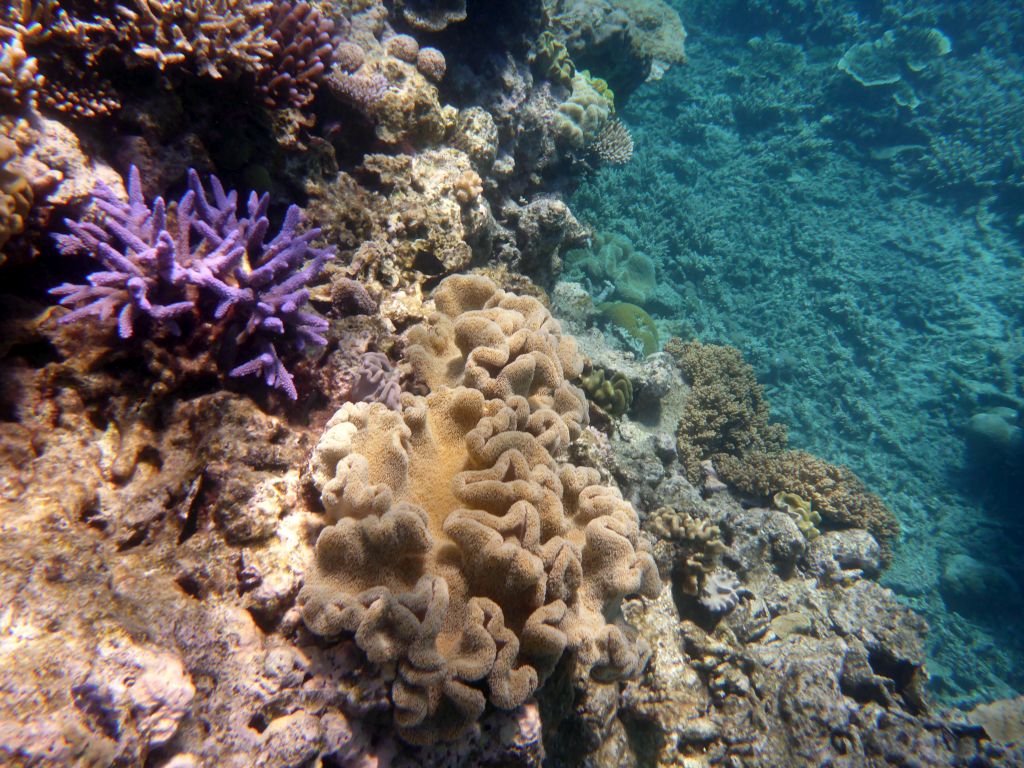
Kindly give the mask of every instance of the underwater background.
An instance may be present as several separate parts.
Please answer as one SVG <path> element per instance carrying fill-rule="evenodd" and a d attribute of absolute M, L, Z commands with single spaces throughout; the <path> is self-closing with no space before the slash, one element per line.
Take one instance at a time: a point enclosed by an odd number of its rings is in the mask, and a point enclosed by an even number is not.
<path fill-rule="evenodd" d="M 658 290 L 645 303 L 668 333 L 739 347 L 763 383 L 774 417 L 789 426 L 789 443 L 850 467 L 893 508 L 905 529 L 893 563 L 881 580 L 928 619 L 931 686 L 942 700 L 960 704 L 1018 694 L 1024 685 L 1023 517 L 1024 449 L 1021 438 L 1024 196 L 1024 14 L 1012 3 L 816 3 L 690 2 L 676 6 L 688 21 L 688 65 L 639 90 L 619 112 L 636 137 L 635 161 L 623 167 L 603 168 L 572 195 L 573 210 L 596 228 L 623 234 L 658 265 Z M 878 84 L 866 85 L 838 65 L 859 46 L 873 46 L 860 65 Z M 948 54 L 913 40 L 938 29 L 950 40 Z M 902 88 L 914 94 L 913 110 L 900 103 Z"/>
<path fill-rule="evenodd" d="M 1005 0 L 10 0 L 0 5 L 0 764 L 24 767 L 257 768 L 601 768 L 1024 767 L 1024 10 Z"/>

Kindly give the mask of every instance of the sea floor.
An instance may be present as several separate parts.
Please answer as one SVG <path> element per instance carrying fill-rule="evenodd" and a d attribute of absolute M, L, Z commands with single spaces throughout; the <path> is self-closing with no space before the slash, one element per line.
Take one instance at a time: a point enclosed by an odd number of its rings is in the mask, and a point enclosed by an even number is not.
<path fill-rule="evenodd" d="M 675 289 L 676 306 L 665 306 L 663 288 L 656 316 L 666 332 L 742 349 L 765 385 L 775 418 L 789 425 L 790 444 L 851 467 L 891 506 L 904 526 L 896 560 L 882 580 L 928 619 L 931 684 L 940 701 L 959 704 L 1015 695 L 1024 689 L 1020 586 L 1024 582 L 1021 519 L 1012 500 L 1015 480 L 999 466 L 978 461 L 966 452 L 965 428 L 972 414 L 1019 399 L 1022 361 L 1021 240 L 983 204 L 965 206 L 898 177 L 894 170 L 836 135 L 828 87 L 799 85 L 835 76 L 820 50 L 698 29 L 693 33 L 689 64 L 642 88 L 620 113 L 636 138 L 636 158 L 626 168 L 605 168 L 576 194 L 573 205 L 581 220 L 627 236 L 659 262 L 659 278 Z"/>

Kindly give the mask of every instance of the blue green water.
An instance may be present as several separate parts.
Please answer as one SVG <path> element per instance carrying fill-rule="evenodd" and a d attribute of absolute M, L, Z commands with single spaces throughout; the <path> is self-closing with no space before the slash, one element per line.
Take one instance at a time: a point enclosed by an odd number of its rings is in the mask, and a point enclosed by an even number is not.
<path fill-rule="evenodd" d="M 603 169 L 574 195 L 573 209 L 597 230 L 621 233 L 656 260 L 662 289 L 647 304 L 664 333 L 739 346 L 765 385 L 775 418 L 789 424 L 791 444 L 850 467 L 887 501 L 904 528 L 896 560 L 882 580 L 928 619 L 931 684 L 940 701 L 962 704 L 1024 692 L 1024 526 L 1020 418 L 1024 395 L 1024 291 L 1024 120 L 1023 13 L 1014 3 L 875 3 L 741 0 L 676 4 L 688 27 L 689 64 L 639 88 L 618 111 L 636 141 L 636 156 L 626 167 Z M 1001 435 L 970 436 L 970 419 L 999 409 Z M 859 77 L 838 67 L 845 54 Z M 888 57 L 880 62 L 858 60 L 867 53 Z"/>

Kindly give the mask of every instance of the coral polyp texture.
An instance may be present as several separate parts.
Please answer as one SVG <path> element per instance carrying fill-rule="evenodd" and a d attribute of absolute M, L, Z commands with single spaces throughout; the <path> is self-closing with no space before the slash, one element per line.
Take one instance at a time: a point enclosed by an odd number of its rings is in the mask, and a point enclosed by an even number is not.
<path fill-rule="evenodd" d="M 211 322 L 221 347 L 218 357 L 236 364 L 239 354 L 253 353 L 251 360 L 230 368 L 228 376 L 259 375 L 267 385 L 281 390 L 291 399 L 298 397 L 294 381 L 278 355 L 277 343 L 301 350 L 308 344 L 325 345 L 326 319 L 302 309 L 309 297 L 306 287 L 333 255 L 329 249 L 315 249 L 309 244 L 320 233 L 316 227 L 300 233 L 301 209 L 290 205 L 279 233 L 267 242 L 269 195 L 249 194 L 246 217 L 237 217 L 237 192 L 227 193 L 217 178 L 211 176 L 212 201 L 194 170 L 189 172 L 189 189 L 170 213 L 161 196 L 148 205 L 144 198 L 139 170 L 132 166 L 128 182 L 128 201 L 121 200 L 106 184 L 97 184 L 92 198 L 100 214 L 99 222 L 64 220 L 71 234 L 55 235 L 61 253 L 89 255 L 105 268 L 88 276 L 88 285 L 63 284 L 50 291 L 73 310 L 60 319 L 65 324 L 91 318 L 103 323 L 115 317 L 120 338 L 132 338 L 144 321 L 150 334 L 161 329 L 178 337 L 186 320 Z"/>
<path fill-rule="evenodd" d="M 335 42 L 332 37 L 335 23 L 307 1 L 293 3 L 288 0 L 277 0 L 264 21 L 264 33 L 271 42 L 271 55 L 267 63 L 260 69 L 257 88 L 267 106 L 273 108 L 290 107 L 301 108 L 312 101 L 319 87 L 321 76 L 331 69 Z"/>
<path fill-rule="evenodd" d="M 347 404 L 333 417 L 313 454 L 312 476 L 331 524 L 319 536 L 314 560 L 299 598 L 307 626 L 327 638 L 350 632 L 371 661 L 394 670 L 391 693 L 397 730 L 404 740 L 422 745 L 455 738 L 475 724 L 488 703 L 503 710 L 521 706 L 543 684 L 565 652 L 571 652 L 580 672 L 601 683 L 635 677 L 645 665 L 650 649 L 620 618 L 620 603 L 630 595 L 656 596 L 661 589 L 654 562 L 640 533 L 637 514 L 616 489 L 599 484 L 597 470 L 570 465 L 563 457 L 585 411 L 582 396 L 564 381 L 561 357 L 575 351 L 537 300 L 508 294 L 483 277 L 453 277 L 435 291 L 439 317 L 412 332 L 411 356 L 432 391 L 427 396 L 404 395 L 401 412 L 379 404 Z"/>

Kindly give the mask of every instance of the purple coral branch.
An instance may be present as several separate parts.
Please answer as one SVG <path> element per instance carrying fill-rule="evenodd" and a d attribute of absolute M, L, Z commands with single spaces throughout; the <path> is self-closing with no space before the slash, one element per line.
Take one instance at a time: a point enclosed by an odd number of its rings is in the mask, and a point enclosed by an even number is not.
<path fill-rule="evenodd" d="M 208 194 L 195 170 L 188 171 L 189 189 L 177 204 L 173 232 L 169 230 L 166 203 L 158 197 L 147 207 L 137 167 L 129 172 L 127 203 L 101 182 L 93 190 L 93 200 L 103 216 L 98 223 L 65 220 L 70 233 L 55 236 L 59 250 L 66 254 L 89 254 L 105 268 L 88 276 L 88 285 L 63 284 L 50 291 L 73 310 L 60 320 L 68 324 L 91 316 L 104 323 L 117 314 L 118 334 L 125 339 L 135 335 L 137 321 L 144 316 L 175 333 L 181 333 L 176 319 L 191 313 L 223 324 L 237 345 L 248 345 L 258 351 L 255 358 L 228 371 L 229 377 L 259 375 L 267 385 L 281 390 L 291 399 L 298 398 L 293 378 L 280 359 L 274 342 L 290 344 L 297 349 L 326 343 L 327 320 L 302 310 L 310 297 L 306 287 L 333 256 L 333 248 L 319 249 L 310 246 L 321 230 L 314 228 L 301 233 L 302 213 L 298 206 L 290 205 L 279 233 L 267 243 L 269 196 L 251 193 L 246 204 L 248 217 L 238 219 L 238 192 L 225 190 L 219 179 L 211 175 Z"/>

